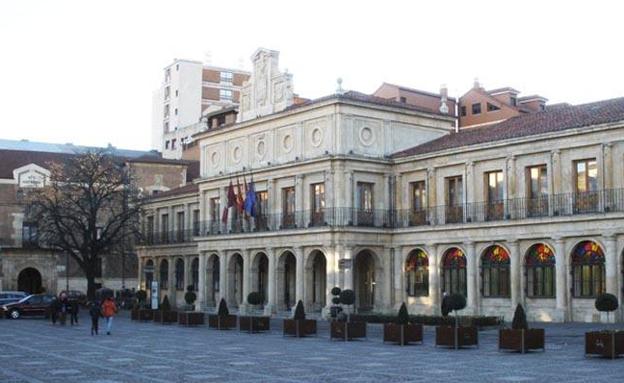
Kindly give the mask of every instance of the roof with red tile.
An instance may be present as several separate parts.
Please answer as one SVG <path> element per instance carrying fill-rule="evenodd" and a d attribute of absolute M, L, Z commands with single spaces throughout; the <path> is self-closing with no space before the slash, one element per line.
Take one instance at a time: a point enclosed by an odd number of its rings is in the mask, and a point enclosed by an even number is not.
<path fill-rule="evenodd" d="M 621 121 L 624 121 L 624 98 L 619 98 L 572 106 L 560 106 L 556 108 L 548 108 L 544 111 L 517 116 L 496 124 L 480 127 L 466 128 L 457 133 L 453 133 L 397 153 L 393 154 L 392 158 L 399 158 L 408 156 L 432 153 L 445 150 L 492 142 L 524 137 L 565 130 Z"/>

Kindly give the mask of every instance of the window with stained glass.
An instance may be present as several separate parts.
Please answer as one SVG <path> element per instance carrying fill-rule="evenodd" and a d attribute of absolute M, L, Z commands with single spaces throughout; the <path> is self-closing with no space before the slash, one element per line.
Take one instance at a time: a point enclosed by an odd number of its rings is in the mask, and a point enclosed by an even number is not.
<path fill-rule="evenodd" d="M 532 246 L 527 253 L 525 259 L 526 275 L 526 293 L 528 297 L 535 298 L 555 298 L 555 256 L 553 251 L 548 245 L 541 243 Z"/>
<path fill-rule="evenodd" d="M 465 296 L 467 295 L 466 273 L 466 258 L 462 250 L 458 248 L 451 248 L 445 252 L 442 262 L 442 292 L 450 294 L 459 293 Z"/>
<path fill-rule="evenodd" d="M 500 246 L 495 245 L 488 248 L 482 256 L 482 293 L 484 297 L 501 297 L 506 298 L 510 296 L 510 258 L 508 252 Z"/>
<path fill-rule="evenodd" d="M 583 298 L 593 298 L 605 291 L 605 259 L 603 251 L 599 245 L 592 241 L 585 241 L 578 244 L 575 248 L 572 255 L 573 296 Z"/>
<path fill-rule="evenodd" d="M 428 258 L 426 253 L 419 249 L 411 252 L 408 257 L 405 265 L 406 281 L 406 291 L 408 296 L 429 296 Z"/>

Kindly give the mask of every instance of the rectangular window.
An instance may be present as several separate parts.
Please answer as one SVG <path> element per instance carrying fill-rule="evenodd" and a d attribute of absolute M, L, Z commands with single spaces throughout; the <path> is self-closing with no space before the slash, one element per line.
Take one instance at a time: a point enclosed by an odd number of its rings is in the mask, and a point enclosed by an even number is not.
<path fill-rule="evenodd" d="M 165 144 L 165 149 L 169 149 L 170 145 L 170 141 L 168 139 Z"/>
<path fill-rule="evenodd" d="M 402 103 L 406 103 L 406 97 L 400 97 L 400 102 Z"/>
<path fill-rule="evenodd" d="M 254 220 L 256 230 L 263 231 L 268 229 L 268 191 L 257 191 L 256 194 L 256 199 L 255 212 L 256 214 Z"/>
<path fill-rule="evenodd" d="M 360 226 L 374 226 L 374 184 L 365 182 L 357 182 L 357 224 Z"/>
<path fill-rule="evenodd" d="M 233 73 L 231 72 L 220 72 L 220 82 L 223 83 L 227 84 L 231 84 L 233 80 Z"/>
<path fill-rule="evenodd" d="M 313 226 L 324 225 L 325 194 L 324 183 L 311 184 L 311 223 Z"/>
<path fill-rule="evenodd" d="M 169 110 L 170 112 L 169 106 L 167 103 L 164 107 L 164 118 L 168 118 L 169 116 Z"/>
<path fill-rule="evenodd" d="M 465 117 L 467 113 L 466 108 L 466 106 L 461 106 L 460 108 L 460 112 L 462 117 Z"/>
<path fill-rule="evenodd" d="M 220 197 L 212 198 L 209 201 L 210 226 L 210 232 L 214 234 L 219 232 L 219 222 L 221 222 L 220 201 Z M 223 207 L 226 208 L 228 207 Z M 237 209 L 232 209 L 235 210 Z"/>
<path fill-rule="evenodd" d="M 419 181 L 411 183 L 411 202 L 410 221 L 410 225 L 414 226 L 417 225 L 422 225 L 426 223 L 426 186 L 425 181 Z"/>
<path fill-rule="evenodd" d="M 447 223 L 454 223 L 463 222 L 463 181 L 462 176 L 446 177 L 446 204 L 445 215 Z"/>
<path fill-rule="evenodd" d="M 488 102 L 487 105 L 487 111 L 490 112 L 499 110 L 501 109 L 497 106 Z"/>
<path fill-rule="evenodd" d="M 167 100 L 170 98 L 170 88 L 168 85 L 166 88 L 165 86 L 164 93 L 164 99 Z"/>
<path fill-rule="evenodd" d="M 227 101 L 232 101 L 232 91 L 227 89 L 221 89 L 219 90 L 220 100 Z"/>
<path fill-rule="evenodd" d="M 179 212 L 177 212 L 176 217 L 176 221 L 177 229 L 176 238 L 178 242 L 180 242 L 184 240 L 185 223 L 184 221 L 185 219 L 185 215 L 183 211 Z"/>
<path fill-rule="evenodd" d="M 169 68 L 168 67 L 165 71 L 165 83 L 168 83 L 170 80 L 171 72 Z"/>
<path fill-rule="evenodd" d="M 473 115 L 477 115 L 481 113 L 481 104 L 479 103 L 474 103 L 476 104 L 472 104 L 472 113 Z"/>
<path fill-rule="evenodd" d="M 162 215 L 161 216 L 161 242 L 166 243 L 168 242 L 169 222 L 168 223 L 169 218 L 168 214 L 164 214 Z"/>
<path fill-rule="evenodd" d="M 504 195 L 503 182 L 503 171 L 494 171 L 485 173 L 485 177 L 487 190 L 486 220 L 499 220 L 503 218 L 504 214 L 504 204 L 503 199 Z"/>
<path fill-rule="evenodd" d="M 193 235 L 196 236 L 200 235 L 200 211 L 199 209 L 195 209 L 192 213 L 192 227 Z"/>
<path fill-rule="evenodd" d="M 597 162 L 596 159 L 587 159 L 574 162 L 575 166 L 574 167 L 576 179 L 575 186 L 576 186 L 575 205 L 575 213 L 585 213 L 596 212 L 598 207 L 598 182 L 597 178 L 598 174 Z"/>
<path fill-rule="evenodd" d="M 154 229 L 155 231 L 154 222 L 154 216 L 149 216 L 148 218 L 147 216 L 146 231 L 146 237 L 147 243 L 148 245 L 153 243 L 154 237 Z"/>
<path fill-rule="evenodd" d="M 516 97 L 510 97 L 510 104 L 515 107 L 516 105 L 517 107 L 517 101 Z"/>
<path fill-rule="evenodd" d="M 22 247 L 27 248 L 37 247 L 38 243 L 38 228 L 36 223 L 24 223 L 22 227 Z"/>
<path fill-rule="evenodd" d="M 176 149 L 176 139 L 172 139 L 171 142 L 171 149 L 174 150 Z"/>
<path fill-rule="evenodd" d="M 548 186 L 547 165 L 538 165 L 536 166 L 528 167 L 526 172 L 527 180 L 527 194 L 528 200 L 527 202 L 528 216 L 535 217 L 548 215 Z"/>
<path fill-rule="evenodd" d="M 282 227 L 287 228 L 291 228 L 295 226 L 295 187 L 287 187 L 282 189 L 282 220 L 283 222 Z"/>

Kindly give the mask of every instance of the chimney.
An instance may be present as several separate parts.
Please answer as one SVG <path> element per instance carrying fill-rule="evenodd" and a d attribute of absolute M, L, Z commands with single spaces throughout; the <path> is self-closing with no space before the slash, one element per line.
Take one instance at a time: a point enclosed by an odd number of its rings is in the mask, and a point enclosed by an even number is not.
<path fill-rule="evenodd" d="M 439 111 L 444 114 L 448 114 L 449 110 L 447 103 L 448 95 L 448 90 L 446 84 L 442 84 L 440 90 L 441 102 L 440 106 Z"/>
<path fill-rule="evenodd" d="M 474 80 L 473 87 L 474 89 L 478 89 L 482 87 L 481 86 L 479 82 L 478 77 L 475 77 Z"/>

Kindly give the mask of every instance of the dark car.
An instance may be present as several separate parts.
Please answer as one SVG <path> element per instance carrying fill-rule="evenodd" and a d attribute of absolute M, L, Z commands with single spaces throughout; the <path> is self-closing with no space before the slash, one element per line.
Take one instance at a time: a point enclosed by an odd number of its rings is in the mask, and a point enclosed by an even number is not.
<path fill-rule="evenodd" d="M 6 304 L 1 307 L 3 315 L 8 318 L 17 319 L 23 316 L 26 317 L 40 316 L 47 317 L 49 312 L 50 306 L 54 297 L 55 296 L 42 294 L 40 295 L 30 295 L 16 302 Z"/>
<path fill-rule="evenodd" d="M 28 294 L 24 292 L 18 291 L 1 291 L 0 294 L 0 306 L 4 305 L 5 304 L 16 302 L 26 297 Z"/>

